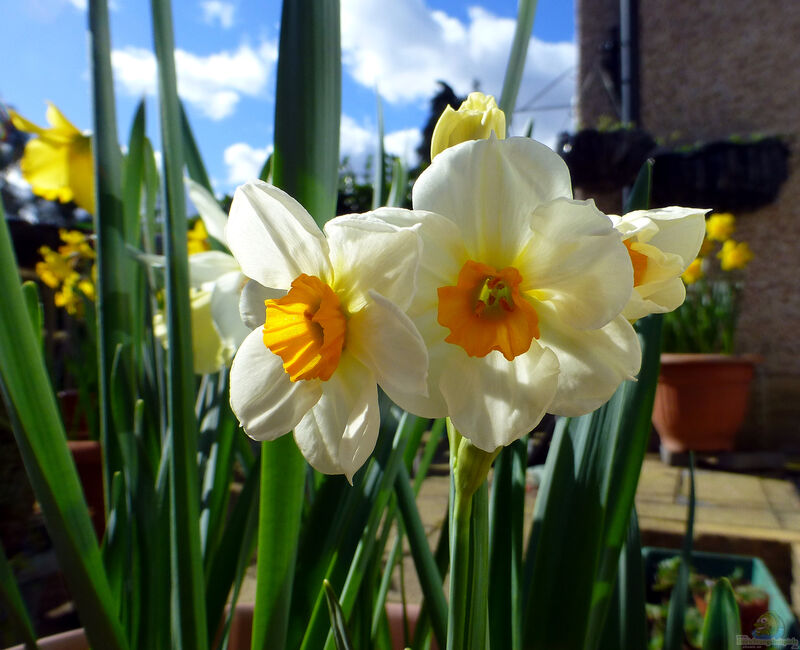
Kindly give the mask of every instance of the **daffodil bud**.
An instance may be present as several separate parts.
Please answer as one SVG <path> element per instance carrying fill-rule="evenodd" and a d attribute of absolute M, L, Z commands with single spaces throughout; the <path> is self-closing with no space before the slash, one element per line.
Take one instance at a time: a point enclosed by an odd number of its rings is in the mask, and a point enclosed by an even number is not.
<path fill-rule="evenodd" d="M 445 149 L 466 141 L 480 139 L 488 139 L 493 131 L 498 139 L 504 139 L 506 130 L 505 117 L 504 112 L 499 109 L 493 96 L 474 91 L 467 98 L 456 112 L 449 105 L 440 117 L 434 129 L 431 147 L 431 160 Z"/>
<path fill-rule="evenodd" d="M 448 417 L 447 425 L 448 436 L 450 440 L 451 454 L 453 458 L 453 470 L 456 491 L 463 500 L 469 500 L 472 496 L 485 481 L 492 464 L 502 448 L 498 446 L 493 452 L 486 452 L 473 445 L 470 440 L 464 437 L 457 431 Z"/>

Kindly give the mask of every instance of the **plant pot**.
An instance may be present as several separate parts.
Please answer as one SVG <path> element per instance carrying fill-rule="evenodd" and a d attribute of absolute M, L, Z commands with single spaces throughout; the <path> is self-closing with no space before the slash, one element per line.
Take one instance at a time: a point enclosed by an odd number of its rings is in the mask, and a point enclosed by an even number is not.
<path fill-rule="evenodd" d="M 68 440 L 67 444 L 72 454 L 80 479 L 84 495 L 98 540 L 102 540 L 105 530 L 105 511 L 101 446 L 98 441 L 88 440 Z"/>
<path fill-rule="evenodd" d="M 674 354 L 666 353 L 661 355 L 661 370 L 658 381 L 652 418 L 664 448 L 671 452 L 732 450 L 736 436 L 746 415 L 751 382 L 758 357 L 709 354 Z"/>
<path fill-rule="evenodd" d="M 228 646 L 229 650 L 249 650 L 251 646 L 251 635 L 253 615 L 253 604 L 244 603 L 236 606 L 231 624 Z M 91 650 L 84 631 L 82 628 L 60 633 L 37 640 L 38 647 L 42 650 Z M 25 650 L 23 644 L 9 648 L 8 650 Z"/>

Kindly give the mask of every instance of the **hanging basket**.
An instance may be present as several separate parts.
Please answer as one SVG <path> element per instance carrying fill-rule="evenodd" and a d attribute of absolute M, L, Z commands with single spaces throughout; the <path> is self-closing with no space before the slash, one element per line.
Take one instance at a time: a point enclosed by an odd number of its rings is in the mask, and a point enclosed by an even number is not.
<path fill-rule="evenodd" d="M 591 193 L 600 193 L 618 190 L 632 183 L 642 165 L 657 145 L 648 133 L 640 129 L 620 129 L 601 131 L 594 129 L 584 129 L 574 134 L 560 133 L 557 151 L 568 165 L 573 184 Z"/>
<path fill-rule="evenodd" d="M 655 208 L 670 205 L 688 205 L 714 209 L 715 211 L 736 213 L 755 210 L 771 203 L 777 198 L 780 188 L 788 177 L 789 148 L 780 138 L 771 137 L 751 142 L 718 141 L 706 144 L 690 151 L 667 151 L 657 152 L 654 157 L 651 203 Z"/>

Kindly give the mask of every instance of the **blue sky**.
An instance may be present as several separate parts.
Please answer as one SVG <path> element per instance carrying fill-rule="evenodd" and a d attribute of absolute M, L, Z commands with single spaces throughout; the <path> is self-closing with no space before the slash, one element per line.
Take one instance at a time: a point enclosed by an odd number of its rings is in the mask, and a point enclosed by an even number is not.
<path fill-rule="evenodd" d="M 343 89 L 341 149 L 358 166 L 376 147 L 375 87 L 383 97 L 387 150 L 414 162 L 414 151 L 438 78 L 449 82 L 460 95 L 468 93 L 477 79 L 483 91 L 499 95 L 513 31 L 517 0 L 482 0 L 464 3 L 454 0 L 342 0 Z M 280 2 L 276 0 L 172 0 L 179 88 L 216 191 L 228 192 L 257 172 L 271 147 Z M 82 130 L 91 127 L 91 117 L 86 0 L 30 0 L 5 3 L 0 31 L 4 62 L 0 99 L 34 121 L 43 124 L 47 100 L 52 101 Z M 557 132 L 570 127 L 575 80 L 574 9 L 572 1 L 540 0 L 518 103 L 538 110 L 515 114 L 513 124 L 520 131 L 530 117 L 534 119 L 534 137 L 552 145 Z M 147 95 L 149 132 L 157 138 L 154 96 L 156 86 L 149 7 L 145 0 L 112 0 L 111 32 L 120 140 L 125 141 L 137 101 Z M 552 88 L 539 96 L 557 78 Z"/>

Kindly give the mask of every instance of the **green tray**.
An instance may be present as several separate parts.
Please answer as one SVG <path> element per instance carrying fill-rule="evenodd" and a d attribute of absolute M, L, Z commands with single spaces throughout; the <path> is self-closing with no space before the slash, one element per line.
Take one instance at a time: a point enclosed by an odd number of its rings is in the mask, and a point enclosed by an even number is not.
<path fill-rule="evenodd" d="M 800 638 L 800 627 L 790 606 L 764 562 L 759 557 L 703 552 L 692 552 L 692 567 L 698 572 L 714 578 L 731 575 L 738 567 L 742 569 L 744 579 L 767 592 L 769 596 L 769 611 L 778 617 L 785 627 L 784 637 Z M 653 547 L 643 547 L 642 551 L 645 573 L 646 586 L 653 584 L 657 565 L 663 560 L 680 554 L 679 550 Z"/>

